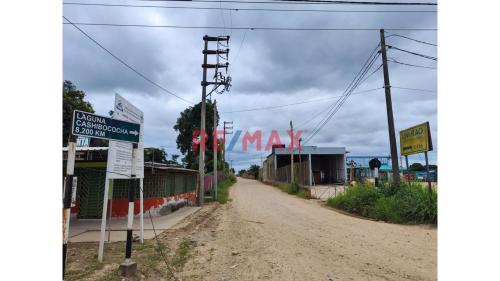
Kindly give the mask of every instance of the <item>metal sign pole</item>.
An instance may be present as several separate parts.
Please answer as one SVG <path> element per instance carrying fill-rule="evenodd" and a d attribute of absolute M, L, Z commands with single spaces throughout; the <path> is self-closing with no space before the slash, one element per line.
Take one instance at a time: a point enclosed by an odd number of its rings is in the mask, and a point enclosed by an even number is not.
<path fill-rule="evenodd" d="M 430 176 L 429 166 L 428 159 L 428 155 L 427 151 L 423 154 L 425 154 L 426 170 L 426 175 L 428 184 L 429 192 L 433 191 L 432 190 Z"/>
<path fill-rule="evenodd" d="M 67 164 L 66 177 L 64 190 L 63 207 L 63 279 L 64 279 L 66 259 L 67 255 L 67 246 L 69 235 L 70 218 L 73 183 L 74 170 L 76 151 L 76 136 L 70 134 L 68 145 Z"/>

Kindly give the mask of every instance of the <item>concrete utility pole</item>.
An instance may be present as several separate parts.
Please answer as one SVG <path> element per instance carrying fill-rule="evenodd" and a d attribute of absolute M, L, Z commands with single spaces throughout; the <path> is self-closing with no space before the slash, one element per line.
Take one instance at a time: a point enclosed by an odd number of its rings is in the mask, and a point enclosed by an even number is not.
<path fill-rule="evenodd" d="M 386 50 L 384 29 L 380 29 L 380 41 L 383 64 L 384 83 L 386 103 L 388 121 L 389 135 L 393 176 L 395 185 L 398 186 L 400 185 L 400 174 L 399 169 L 397 147 L 395 131 L 392 105 L 391 92 L 388 67 Z"/>
<path fill-rule="evenodd" d="M 217 115 L 216 102 L 214 99 L 213 108 L 214 121 L 213 124 L 214 124 L 213 129 L 213 149 L 214 157 L 213 155 L 214 163 L 213 162 L 214 169 L 213 167 L 214 173 L 214 200 L 217 200 L 217 194 L 218 180 L 217 176 L 218 176 L 217 172 L 218 168 L 217 161 L 218 147 L 217 126 Z"/>
<path fill-rule="evenodd" d="M 226 147 L 225 149 L 226 143 L 226 135 L 233 134 L 232 130 L 228 132 L 227 130 L 231 130 L 233 129 L 232 125 L 231 127 L 225 126 L 229 124 L 231 125 L 234 123 L 231 121 L 224 121 L 223 124 L 223 145 L 223 175 L 225 175 L 225 171 L 226 155 Z"/>
<path fill-rule="evenodd" d="M 290 121 L 291 135 L 291 183 L 295 182 L 294 181 L 294 158 L 293 160 L 294 156 L 293 149 L 294 149 L 293 142 L 293 126 L 292 121 Z"/>
<path fill-rule="evenodd" d="M 205 126 L 206 110 L 206 86 L 211 85 L 219 86 L 224 85 L 226 90 L 228 90 L 230 85 L 230 78 L 221 77 L 221 81 L 218 81 L 219 75 L 217 72 L 219 68 L 228 68 L 229 63 L 223 64 L 208 64 L 208 55 L 216 55 L 218 60 L 218 56 L 221 54 L 228 54 L 229 49 L 223 50 L 218 49 L 216 50 L 208 50 L 208 42 L 217 42 L 217 44 L 224 41 L 229 42 L 229 36 L 221 36 L 215 37 L 206 35 L 203 37 L 204 43 L 204 48 L 203 52 L 204 58 L 202 66 L 203 70 L 203 79 L 201 83 L 202 89 L 201 119 L 200 134 L 200 143 L 199 147 L 200 151 L 199 158 L 199 193 L 197 197 L 197 206 L 203 206 L 204 198 L 205 154 L 205 138 L 206 130 Z M 214 78 L 217 80 L 214 82 L 207 82 L 207 68 L 214 68 L 216 72 Z"/>
<path fill-rule="evenodd" d="M 299 183 L 302 184 L 302 181 L 301 180 L 303 176 L 302 172 L 301 155 L 301 144 L 302 138 L 299 138 L 299 146 L 298 150 L 299 154 Z"/>

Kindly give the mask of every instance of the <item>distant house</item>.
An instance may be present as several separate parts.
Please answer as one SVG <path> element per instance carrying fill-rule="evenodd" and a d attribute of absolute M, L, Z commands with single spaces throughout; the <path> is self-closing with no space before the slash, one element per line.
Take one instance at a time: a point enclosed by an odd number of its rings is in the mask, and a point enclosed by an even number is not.
<path fill-rule="evenodd" d="M 294 177 L 295 181 L 302 185 L 311 186 L 321 184 L 332 184 L 336 183 L 343 184 L 346 179 L 346 167 L 345 163 L 346 151 L 345 147 L 328 147 L 302 146 L 300 152 L 296 147 L 293 151 L 294 163 Z M 262 172 L 262 180 L 266 181 L 285 182 L 291 182 L 291 159 L 292 151 L 283 146 L 274 146 L 270 155 L 268 155 L 263 163 Z"/>
<path fill-rule="evenodd" d="M 150 212 L 154 215 L 161 215 L 186 205 L 194 205 L 196 196 L 195 191 L 198 179 L 198 171 L 170 166 L 160 163 L 145 162 L 144 171 L 143 189 L 144 201 L 144 212 Z M 77 201 L 71 212 L 79 218 L 101 218 L 103 205 L 105 179 L 106 175 L 107 147 L 78 147 L 76 152 L 75 173 L 77 180 Z M 128 212 L 128 189 L 132 180 L 124 179 L 115 179 L 110 185 L 111 213 L 113 217 L 125 217 Z M 134 211 L 137 216 L 139 212 L 139 189 L 137 189 Z M 63 148 L 63 178 L 66 170 L 67 148 Z"/>

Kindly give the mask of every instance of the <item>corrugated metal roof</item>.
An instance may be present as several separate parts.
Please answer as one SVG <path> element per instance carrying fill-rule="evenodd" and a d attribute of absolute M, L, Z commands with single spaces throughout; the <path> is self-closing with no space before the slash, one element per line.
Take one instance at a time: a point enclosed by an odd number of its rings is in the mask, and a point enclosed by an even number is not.
<path fill-rule="evenodd" d="M 108 147 L 76 147 L 76 151 L 101 151 L 108 150 Z M 63 147 L 63 151 L 68 151 L 68 147 Z"/>
<path fill-rule="evenodd" d="M 324 155 L 333 154 L 337 155 L 340 154 L 344 155 L 346 152 L 346 148 L 344 147 L 326 147 L 306 146 L 302 146 L 302 148 L 300 152 L 301 154 L 322 154 Z M 287 148 L 276 148 L 274 152 L 278 155 L 288 154 L 292 153 Z M 296 147 L 293 151 L 294 154 L 298 154 L 299 152 L 299 151 Z"/>
<path fill-rule="evenodd" d="M 144 162 L 144 167 L 146 168 L 150 168 L 154 167 L 154 169 L 162 170 L 167 171 L 189 172 L 192 173 L 198 173 L 198 170 L 184 168 L 180 167 L 170 166 L 166 164 L 162 163 L 159 163 L 155 162 L 153 167 L 153 163 L 151 162 Z"/>

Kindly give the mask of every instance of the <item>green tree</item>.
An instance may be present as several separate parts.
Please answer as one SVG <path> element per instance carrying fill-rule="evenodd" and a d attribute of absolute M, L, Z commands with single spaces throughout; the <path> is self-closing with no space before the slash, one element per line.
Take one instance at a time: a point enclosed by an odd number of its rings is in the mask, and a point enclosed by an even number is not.
<path fill-rule="evenodd" d="M 414 163 L 410 165 L 409 168 L 410 171 L 423 171 L 427 168 L 421 164 L 419 163 Z"/>
<path fill-rule="evenodd" d="M 259 178 L 258 177 L 259 172 L 260 168 L 260 166 L 255 164 L 252 164 L 249 169 L 249 173 L 253 174 L 255 179 Z"/>
<path fill-rule="evenodd" d="M 167 164 L 168 162 L 167 158 L 167 154 L 163 148 L 144 148 L 144 161 L 146 162 L 150 162 L 154 160 L 154 162 Z"/>
<path fill-rule="evenodd" d="M 240 171 L 239 169 L 238 176 L 242 176 L 246 171 L 245 169 L 241 169 Z"/>
<path fill-rule="evenodd" d="M 67 144 L 71 128 L 72 117 L 74 109 L 94 113 L 94 110 L 90 102 L 84 100 L 86 94 L 83 90 L 78 90 L 72 82 L 68 80 L 64 80 L 63 85 L 63 146 L 67 146 Z"/>
<path fill-rule="evenodd" d="M 193 132 L 197 131 L 199 132 L 201 125 L 201 102 L 193 106 L 189 107 L 182 112 L 176 122 L 174 129 L 178 134 L 176 141 L 177 147 L 184 156 L 182 160 L 183 165 L 187 168 L 194 169 L 198 169 L 198 162 L 199 150 L 193 151 Z M 207 137 L 205 156 L 205 169 L 207 173 L 213 171 L 213 135 L 214 103 L 208 100 L 206 103 L 206 120 L 205 124 Z M 218 161 L 217 166 L 222 170 L 222 159 L 221 150 L 218 153 Z M 216 111 L 218 121 L 219 119 L 219 115 Z M 221 145 L 221 141 L 219 140 L 219 145 Z"/>

